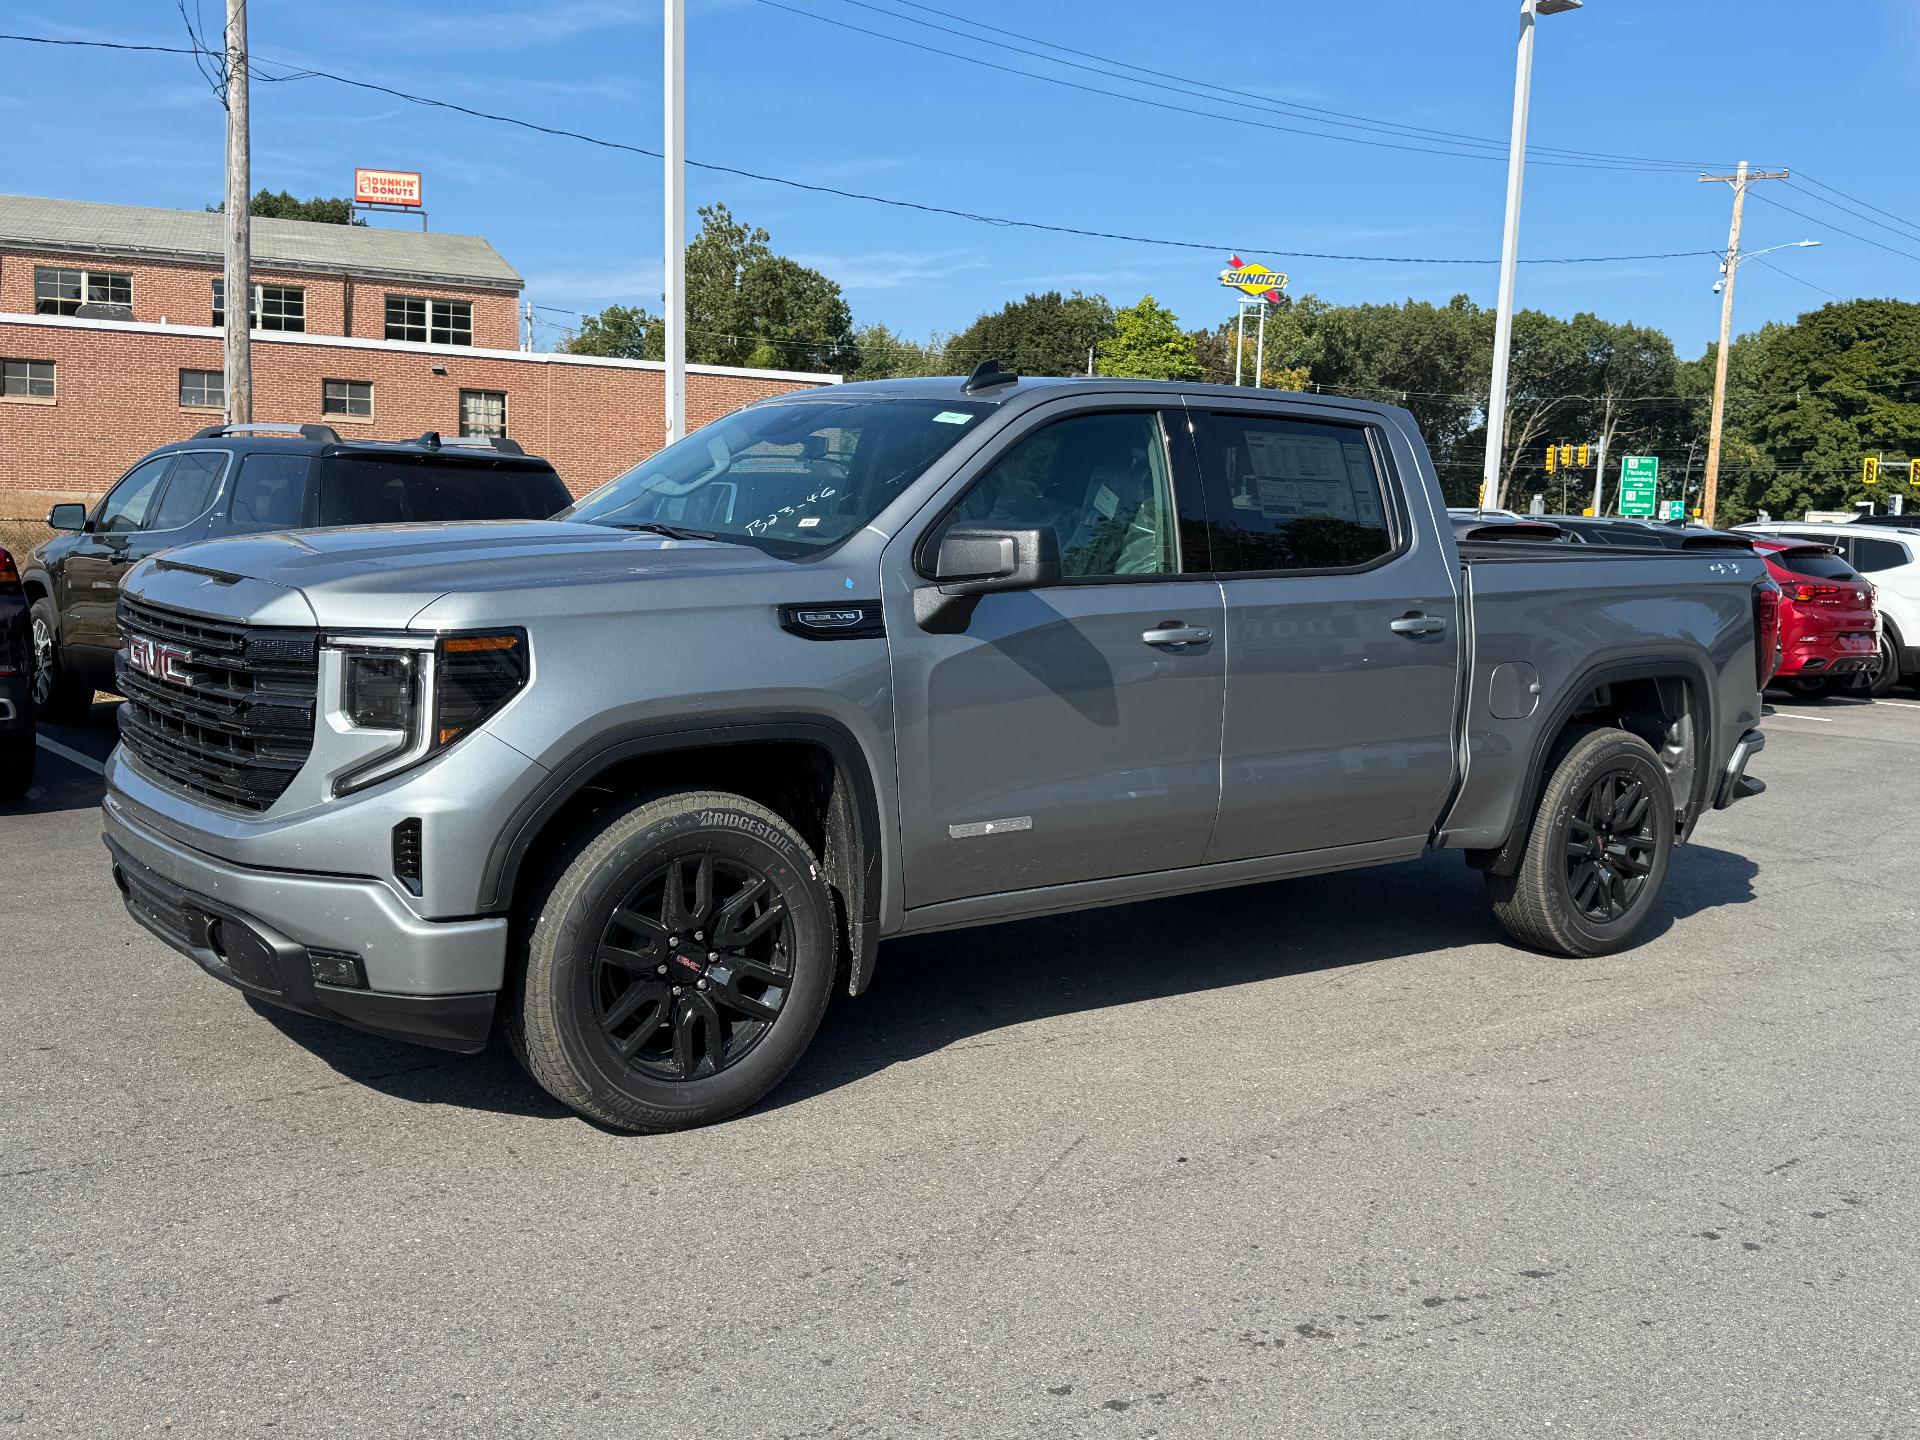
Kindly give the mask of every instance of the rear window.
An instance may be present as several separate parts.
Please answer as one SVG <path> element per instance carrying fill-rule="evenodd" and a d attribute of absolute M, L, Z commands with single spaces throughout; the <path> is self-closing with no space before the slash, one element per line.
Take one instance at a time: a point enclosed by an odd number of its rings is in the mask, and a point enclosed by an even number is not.
<path fill-rule="evenodd" d="M 321 526 L 548 518 L 572 503 L 570 495 L 551 467 L 514 466 L 496 462 L 393 455 L 349 456 L 333 455 L 323 462 L 318 491 L 316 523 Z"/>
<path fill-rule="evenodd" d="M 1849 564 L 1839 556 L 1820 550 L 1789 550 L 1774 554 L 1770 558 L 1778 565 L 1796 574 L 1818 579 L 1852 581 L 1859 578 Z"/>

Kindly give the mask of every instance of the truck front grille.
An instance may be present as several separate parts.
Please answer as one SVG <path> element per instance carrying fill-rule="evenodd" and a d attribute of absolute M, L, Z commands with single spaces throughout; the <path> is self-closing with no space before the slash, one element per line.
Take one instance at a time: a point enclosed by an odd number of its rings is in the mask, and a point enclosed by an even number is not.
<path fill-rule="evenodd" d="M 317 687 L 317 630 L 253 626 L 195 615 L 123 596 L 117 612 L 123 644 L 116 661 L 117 686 L 126 701 L 119 711 L 120 739 L 142 766 L 177 789 L 246 810 L 263 812 L 281 796 L 304 764 L 312 748 Z M 136 646 L 149 663 L 137 668 L 129 659 Z"/>

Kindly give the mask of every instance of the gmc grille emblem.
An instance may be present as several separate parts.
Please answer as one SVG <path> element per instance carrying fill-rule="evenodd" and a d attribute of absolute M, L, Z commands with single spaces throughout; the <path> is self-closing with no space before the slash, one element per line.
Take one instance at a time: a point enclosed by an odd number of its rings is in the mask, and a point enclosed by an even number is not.
<path fill-rule="evenodd" d="M 192 658 L 189 652 L 174 646 L 162 644 L 150 638 L 136 635 L 129 637 L 129 662 L 132 668 L 153 678 L 183 686 L 189 686 L 194 682 L 186 669 Z"/>

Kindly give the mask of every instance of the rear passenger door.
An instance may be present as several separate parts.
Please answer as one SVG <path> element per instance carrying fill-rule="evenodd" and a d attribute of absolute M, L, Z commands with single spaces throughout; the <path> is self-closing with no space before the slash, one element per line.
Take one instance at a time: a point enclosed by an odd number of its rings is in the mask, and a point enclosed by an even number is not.
<path fill-rule="evenodd" d="M 1453 779 L 1453 721 L 1461 640 L 1455 577 L 1428 516 L 1415 523 L 1408 503 L 1427 504 L 1406 439 L 1358 411 L 1351 421 L 1328 419 L 1326 410 L 1217 407 L 1195 414 L 1214 563 L 1225 592 L 1227 673 L 1220 816 L 1206 859 L 1215 862 L 1425 836 L 1441 809 Z"/>

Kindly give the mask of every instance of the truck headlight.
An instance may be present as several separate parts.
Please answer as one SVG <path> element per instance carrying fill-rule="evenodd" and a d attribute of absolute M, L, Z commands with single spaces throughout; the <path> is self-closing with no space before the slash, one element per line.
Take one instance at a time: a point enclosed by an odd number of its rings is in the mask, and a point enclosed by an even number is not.
<path fill-rule="evenodd" d="M 514 629 L 438 636 L 384 637 L 377 644 L 350 636 L 331 637 L 327 644 L 343 652 L 338 713 L 352 729 L 391 733 L 392 743 L 366 762 L 338 777 L 332 786 L 335 796 L 346 795 L 417 765 L 452 744 L 493 715 L 525 687 L 530 675 L 530 655 L 525 631 Z"/>

